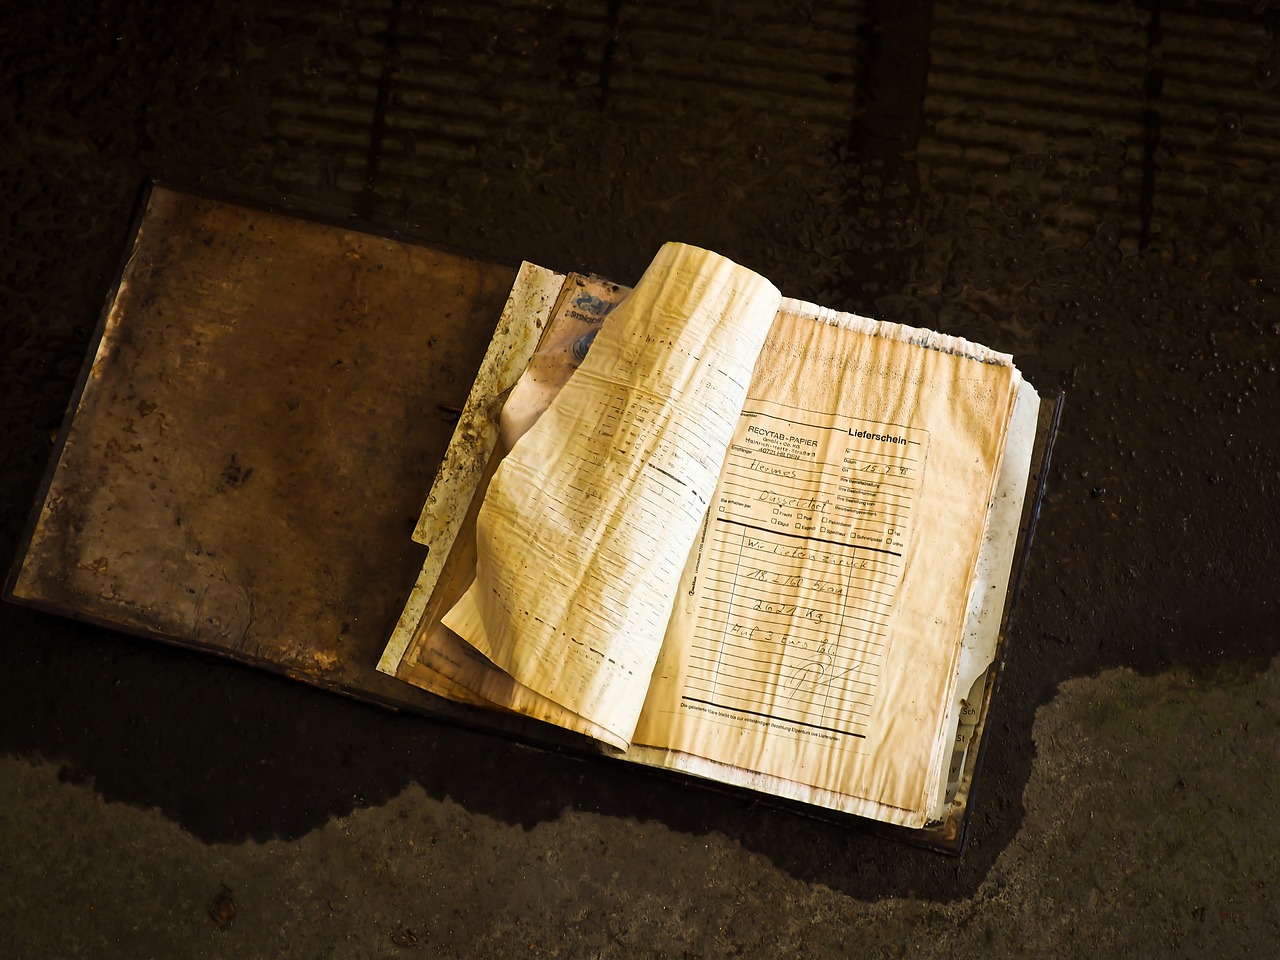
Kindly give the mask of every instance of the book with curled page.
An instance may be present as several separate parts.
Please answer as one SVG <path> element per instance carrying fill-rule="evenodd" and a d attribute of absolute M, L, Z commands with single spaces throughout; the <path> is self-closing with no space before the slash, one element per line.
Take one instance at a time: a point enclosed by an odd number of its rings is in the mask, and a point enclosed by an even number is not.
<path fill-rule="evenodd" d="M 770 282 L 706 251 L 668 246 L 633 292 L 604 280 L 432 249 L 400 237 L 355 231 L 337 211 L 277 211 L 152 184 L 145 191 L 3 594 L 8 601 L 211 653 L 382 705 L 453 720 L 554 749 L 606 755 L 811 813 L 861 816 L 913 842 L 953 852 L 961 847 L 1010 605 L 1033 528 L 1060 400 L 1039 401 L 1005 357 L 956 339 L 845 315 L 784 298 Z"/>
<path fill-rule="evenodd" d="M 958 338 L 847 314 L 785 298 L 768 280 L 709 251 L 668 243 L 632 291 L 596 278 L 555 275 L 525 265 L 512 299 L 530 301 L 520 284 L 556 293 L 552 310 L 508 324 L 491 348 L 414 535 L 431 552 L 378 669 L 443 697 L 553 724 L 596 742 L 610 755 L 820 810 L 868 818 L 942 850 L 962 847 L 968 796 L 1000 661 L 998 650 L 1020 550 L 1025 549 L 1058 403 L 1042 401 L 1007 356 Z"/>

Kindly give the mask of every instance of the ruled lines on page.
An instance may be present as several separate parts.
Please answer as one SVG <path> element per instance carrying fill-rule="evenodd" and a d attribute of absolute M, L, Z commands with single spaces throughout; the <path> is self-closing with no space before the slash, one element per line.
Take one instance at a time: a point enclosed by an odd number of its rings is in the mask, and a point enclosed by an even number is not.
<path fill-rule="evenodd" d="M 743 410 L 742 426 L 730 450 L 704 544 L 703 582 L 694 586 L 706 597 L 697 614 L 684 701 L 804 728 L 813 736 L 862 737 L 874 697 L 905 546 L 910 536 L 913 501 L 923 475 L 927 438 L 925 431 L 856 420 L 832 426 L 806 418 L 805 411 L 775 406 Z"/>

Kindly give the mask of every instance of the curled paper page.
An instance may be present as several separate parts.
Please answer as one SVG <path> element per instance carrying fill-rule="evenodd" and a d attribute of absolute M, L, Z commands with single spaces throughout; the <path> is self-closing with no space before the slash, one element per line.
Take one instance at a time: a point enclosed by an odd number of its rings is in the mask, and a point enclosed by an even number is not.
<path fill-rule="evenodd" d="M 680 244 L 665 245 L 631 295 L 604 321 L 587 357 L 536 424 L 515 445 L 496 472 L 477 520 L 477 580 L 444 619 L 445 624 L 518 682 L 629 742 L 640 712 L 686 558 L 710 499 L 762 344 L 782 298 L 766 279 L 713 253 Z"/>

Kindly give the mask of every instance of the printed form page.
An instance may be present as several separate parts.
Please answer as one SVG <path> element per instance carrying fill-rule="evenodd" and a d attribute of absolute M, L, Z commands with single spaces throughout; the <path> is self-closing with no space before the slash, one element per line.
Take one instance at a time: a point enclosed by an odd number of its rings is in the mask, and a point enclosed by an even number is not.
<path fill-rule="evenodd" d="M 949 698 L 974 564 L 1000 459 L 1017 374 L 1008 358 L 964 341 L 786 301 L 761 353 L 709 512 L 690 555 L 635 741 L 911 811 L 928 806 L 929 772 L 940 764 L 940 728 Z M 906 342 L 927 337 L 937 350 Z"/>

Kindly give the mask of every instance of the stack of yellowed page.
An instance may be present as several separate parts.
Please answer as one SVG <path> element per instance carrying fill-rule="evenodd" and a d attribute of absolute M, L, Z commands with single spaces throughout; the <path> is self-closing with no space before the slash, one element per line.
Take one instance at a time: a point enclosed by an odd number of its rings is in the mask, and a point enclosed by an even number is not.
<path fill-rule="evenodd" d="M 567 277 L 527 264 L 522 269 L 415 535 L 432 549 L 379 668 L 447 698 L 530 716 L 588 736 L 628 759 L 907 827 L 937 822 L 952 802 L 994 655 L 1032 454 L 1039 399 L 1007 356 L 958 338 L 847 314 L 785 298 L 767 279 L 709 251 L 668 243 L 631 292 L 593 278 Z"/>

